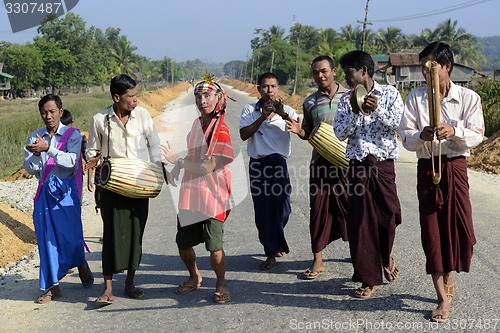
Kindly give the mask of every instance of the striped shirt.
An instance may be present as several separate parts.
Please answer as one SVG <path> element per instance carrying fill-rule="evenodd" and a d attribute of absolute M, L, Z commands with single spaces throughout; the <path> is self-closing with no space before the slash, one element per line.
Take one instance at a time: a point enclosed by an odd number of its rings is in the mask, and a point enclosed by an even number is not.
<path fill-rule="evenodd" d="M 339 102 L 341 96 L 346 90 L 340 83 L 337 93 L 332 97 L 318 89 L 315 93 L 308 96 L 303 103 L 303 114 L 302 127 L 307 133 L 311 133 L 314 129 L 318 127 L 321 122 L 327 123 L 333 126 L 335 114 L 337 110 L 337 105 Z M 313 164 L 319 159 L 320 154 L 313 148 L 311 164 Z"/>
<path fill-rule="evenodd" d="M 230 211 L 231 179 L 230 164 L 234 158 L 231 142 L 229 130 L 225 122 L 222 122 L 219 135 L 212 154 L 218 163 L 213 172 L 207 175 L 201 175 L 192 173 L 185 169 L 180 191 L 179 204 L 179 210 L 187 210 L 201 213 L 209 218 L 214 218 L 223 222 L 227 219 Z M 186 157 L 186 161 L 197 162 L 203 162 L 208 151 L 208 144 L 211 140 L 212 132 L 207 137 L 205 134 L 208 124 L 202 127 L 199 118 L 193 123 L 192 128 L 187 137 L 188 153 Z"/>

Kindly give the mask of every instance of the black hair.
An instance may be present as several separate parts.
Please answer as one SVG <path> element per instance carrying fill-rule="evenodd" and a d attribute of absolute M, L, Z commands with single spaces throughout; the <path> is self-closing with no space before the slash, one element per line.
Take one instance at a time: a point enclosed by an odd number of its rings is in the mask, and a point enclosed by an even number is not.
<path fill-rule="evenodd" d="M 265 79 L 274 79 L 279 83 L 277 76 L 273 73 L 269 72 L 267 72 L 260 75 L 257 82 L 259 86 L 262 84 Z"/>
<path fill-rule="evenodd" d="M 313 59 L 312 64 L 311 62 L 311 67 L 315 64 L 313 63 L 320 62 L 326 60 L 327 60 L 329 64 L 332 69 L 336 67 L 335 66 L 333 59 L 330 56 L 326 55 L 320 55 Z"/>
<path fill-rule="evenodd" d="M 38 107 L 40 112 L 42 108 L 47 102 L 51 101 L 54 101 L 58 109 L 61 109 L 63 106 L 61 98 L 57 95 L 52 94 L 48 94 L 44 96 L 43 96 L 38 103 Z"/>
<path fill-rule="evenodd" d="M 367 53 L 361 50 L 357 50 L 346 53 L 342 56 L 339 61 L 340 65 L 344 69 L 347 67 L 356 68 L 354 69 L 359 70 L 366 66 L 368 75 L 372 78 L 374 73 L 374 66 L 375 68 L 374 62 L 371 56 Z"/>
<path fill-rule="evenodd" d="M 137 85 L 136 81 L 126 74 L 121 74 L 112 78 L 110 86 L 110 90 L 112 97 L 116 94 L 120 96 L 126 93 L 128 91 L 127 90 L 135 88 Z"/>
<path fill-rule="evenodd" d="M 72 113 L 68 110 L 64 109 L 63 113 L 60 119 L 60 122 L 64 125 L 68 125 L 72 123 L 73 123 L 73 118 Z"/>
<path fill-rule="evenodd" d="M 437 41 L 435 41 L 426 46 L 419 54 L 419 60 L 421 61 L 422 59 L 432 55 L 437 63 L 438 63 L 442 66 L 450 64 L 450 68 L 449 75 L 452 72 L 454 64 L 454 58 L 453 53 L 451 48 L 448 44 Z"/>

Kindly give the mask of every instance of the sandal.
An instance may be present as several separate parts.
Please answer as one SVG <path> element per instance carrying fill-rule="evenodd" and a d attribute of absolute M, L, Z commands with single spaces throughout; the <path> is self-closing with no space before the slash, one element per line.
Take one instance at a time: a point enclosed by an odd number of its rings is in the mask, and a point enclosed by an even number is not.
<path fill-rule="evenodd" d="M 195 284 L 189 284 L 188 282 L 184 282 L 180 285 L 179 285 L 176 291 L 176 294 L 181 295 L 189 293 L 201 287 L 201 283 Z"/>
<path fill-rule="evenodd" d="M 58 298 L 62 296 L 60 293 L 52 293 L 52 290 L 50 289 L 48 290 L 46 290 L 42 295 L 37 298 L 36 303 L 43 304 L 49 303 L 50 302 L 54 299 Z"/>
<path fill-rule="evenodd" d="M 363 299 L 367 299 L 371 297 L 376 288 L 375 286 L 370 286 L 363 284 L 363 285 L 355 290 L 354 295 L 355 297 Z"/>
<path fill-rule="evenodd" d="M 94 283 L 94 277 L 87 262 L 85 262 L 86 269 L 87 273 L 84 279 L 80 274 L 79 276 L 82 284 L 84 288 L 90 288 Z"/>
<path fill-rule="evenodd" d="M 324 273 L 324 269 L 322 270 L 315 270 L 307 269 L 307 270 L 303 272 L 303 279 L 308 280 L 312 280 L 316 278 L 321 274 Z"/>
<path fill-rule="evenodd" d="M 431 321 L 439 323 L 443 323 L 449 320 L 449 316 L 450 312 L 449 310 L 441 309 L 435 309 L 437 310 L 432 310 L 431 315 Z"/>
<path fill-rule="evenodd" d="M 397 280 L 399 276 L 399 270 L 395 261 L 393 257 L 391 255 L 390 258 L 390 262 L 389 267 L 385 267 L 383 268 L 384 272 L 384 276 L 389 283 L 393 282 Z"/>
<path fill-rule="evenodd" d="M 106 294 L 102 294 L 104 295 L 99 296 L 95 301 L 96 304 L 101 306 L 108 305 L 112 304 L 114 300 L 114 298 L 110 298 L 112 297 Z"/>
<path fill-rule="evenodd" d="M 214 298 L 215 302 L 219 304 L 223 304 L 231 301 L 231 299 L 229 291 L 225 291 L 227 292 L 215 292 L 214 294 Z"/>
<path fill-rule="evenodd" d="M 142 290 L 134 287 L 132 290 L 128 290 L 126 289 L 124 290 L 126 294 L 129 298 L 136 299 L 143 297 L 145 294 Z"/>
<path fill-rule="evenodd" d="M 450 283 L 452 284 L 447 284 L 443 282 L 444 286 L 444 288 L 446 295 L 451 303 L 452 300 L 454 296 L 454 282 Z"/>

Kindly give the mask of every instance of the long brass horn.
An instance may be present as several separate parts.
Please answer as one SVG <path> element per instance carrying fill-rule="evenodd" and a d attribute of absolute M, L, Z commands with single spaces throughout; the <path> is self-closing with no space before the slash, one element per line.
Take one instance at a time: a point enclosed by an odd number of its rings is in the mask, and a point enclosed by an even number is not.
<path fill-rule="evenodd" d="M 425 65 L 428 98 L 429 112 L 429 126 L 433 128 L 436 132 L 436 127 L 441 123 L 440 116 L 441 111 L 440 108 L 439 74 L 438 72 L 440 65 L 435 61 L 427 61 Z M 439 140 L 438 147 L 438 163 L 439 167 L 437 172 L 435 169 L 434 154 L 433 144 L 434 140 L 431 140 L 431 152 L 432 174 L 433 182 L 435 185 L 439 184 L 441 177 L 441 154 L 442 150 L 441 145 L 441 140 Z"/>

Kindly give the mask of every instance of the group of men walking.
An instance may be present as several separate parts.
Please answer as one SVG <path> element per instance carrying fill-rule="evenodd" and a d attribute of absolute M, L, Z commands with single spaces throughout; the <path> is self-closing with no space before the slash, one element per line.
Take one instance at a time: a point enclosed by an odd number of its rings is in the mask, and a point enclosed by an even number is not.
<path fill-rule="evenodd" d="M 290 199 L 292 189 L 287 163 L 291 150 L 291 133 L 307 141 L 322 122 L 332 126 L 337 139 L 348 143 L 345 154 L 350 163 L 347 170 L 330 162 L 316 150 L 312 152 L 309 177 L 311 264 L 303 273 L 303 279 L 313 280 L 325 271 L 322 251 L 336 239 L 348 240 L 353 268 L 352 281 L 361 283 L 352 294 L 360 299 L 370 298 L 383 281 L 394 282 L 399 278 L 399 270 L 392 252 L 397 226 L 403 221 L 396 186 L 394 161 L 399 158 L 398 132 L 404 147 L 418 154 L 418 193 L 422 243 L 427 260 L 426 272 L 432 275 L 439 305 L 431 314 L 431 320 L 441 322 L 448 320 L 454 289 L 452 271 L 469 271 L 473 246 L 475 242 L 468 189 L 466 156 L 482 139 L 484 124 L 479 96 L 471 90 L 456 85 L 449 79 L 454 63 L 450 45 L 435 41 L 419 53 L 423 69 L 428 60 L 439 63 L 439 91 L 442 123 L 429 127 L 428 93 L 425 87 L 413 90 L 404 102 L 397 88 L 374 81 L 374 62 L 369 54 L 359 50 L 346 53 L 339 61 L 345 75 L 347 89 L 334 80 L 338 71 L 330 56 L 318 56 L 311 63 L 312 76 L 319 89 L 304 100 L 302 118 L 293 108 L 281 102 L 278 78 L 273 72 L 261 74 L 256 84 L 261 98 L 255 103 L 245 105 L 240 114 L 239 137 L 248 144 L 250 186 L 258 235 L 266 258 L 258 267 L 262 270 L 271 270 L 280 258 L 290 252 L 284 233 L 292 210 Z M 230 165 L 234 158 L 228 127 L 224 120 L 228 97 L 221 86 L 208 77 L 194 87 L 195 101 L 199 114 L 186 138 L 188 153 L 183 158 L 167 143 L 161 144 L 148 111 L 137 106 L 136 82 L 126 75 L 119 75 L 110 82 L 113 106 L 93 116 L 86 151 L 86 170 L 96 168 L 103 158 L 135 158 L 151 161 L 163 168 L 166 182 L 173 186 L 184 168 L 180 191 L 176 244 L 190 277 L 175 290 L 179 294 L 186 294 L 201 287 L 202 277 L 196 263 L 195 245 L 204 243 L 217 279 L 213 301 L 220 303 L 230 302 L 231 296 L 225 278 L 225 256 L 223 248 L 224 223 L 230 214 L 231 180 Z M 40 180 L 41 203 L 35 205 L 34 217 L 41 258 L 40 287 L 44 292 L 37 301 L 44 303 L 60 296 L 59 281 L 71 267 L 78 266 L 84 288 L 93 284 L 93 277 L 83 255 L 83 237 L 78 209 L 81 198 L 76 183 L 80 162 L 81 136 L 58 121 L 64 111 L 59 97 L 44 97 L 39 104 L 40 113 L 47 127 L 31 134 L 25 149 L 25 168 Z M 134 278 L 142 256 L 142 239 L 148 215 L 148 199 L 130 198 L 103 188 L 99 194 L 99 205 L 104 225 L 102 260 L 104 290 L 95 302 L 101 306 L 115 302 L 112 285 L 113 274 L 126 270 L 125 293 L 132 298 L 142 298 L 144 291 L 135 287 Z M 50 243 L 58 226 L 47 228 L 57 216 L 50 215 L 56 206 L 63 211 L 73 207 L 76 227 L 70 262 L 57 262 L 47 249 L 57 252 L 67 247 L 67 243 Z M 47 202 L 52 184 L 59 178 L 69 182 L 66 188 L 71 195 L 71 205 Z M 429 175 L 433 169 L 431 158 L 435 153 L 436 142 L 441 143 L 441 164 L 433 166 L 443 173 L 442 181 L 435 185 Z M 368 92 L 361 100 L 356 92 L 360 85 Z M 161 160 L 170 162 L 174 167 L 167 171 Z M 347 189 L 349 185 L 363 190 L 353 193 Z"/>

